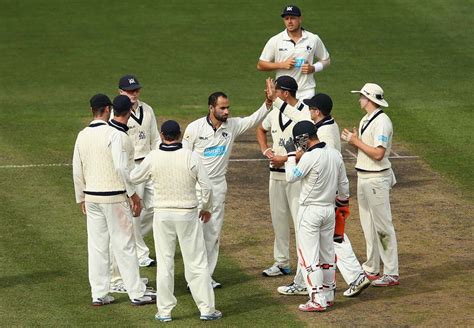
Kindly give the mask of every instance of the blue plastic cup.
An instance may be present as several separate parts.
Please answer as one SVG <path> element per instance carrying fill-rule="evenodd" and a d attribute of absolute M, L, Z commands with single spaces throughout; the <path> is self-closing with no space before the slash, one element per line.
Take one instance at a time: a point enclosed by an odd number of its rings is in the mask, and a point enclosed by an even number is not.
<path fill-rule="evenodd" d="M 295 58 L 295 66 L 293 67 L 298 68 L 299 68 L 304 64 L 305 60 L 305 58 L 299 57 L 297 58 Z"/>

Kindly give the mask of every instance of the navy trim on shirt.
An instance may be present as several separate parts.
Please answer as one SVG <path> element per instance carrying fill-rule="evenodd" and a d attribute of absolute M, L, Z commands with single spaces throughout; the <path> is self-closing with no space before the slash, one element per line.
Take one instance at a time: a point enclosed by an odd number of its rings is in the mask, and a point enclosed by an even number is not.
<path fill-rule="evenodd" d="M 285 169 L 279 168 L 269 167 L 269 170 L 275 172 L 280 172 L 285 173 Z"/>
<path fill-rule="evenodd" d="M 159 149 L 163 151 L 174 151 L 178 150 L 182 148 L 182 143 L 178 142 L 177 143 L 167 144 L 162 143 L 159 145 Z"/>
<path fill-rule="evenodd" d="M 142 106 L 139 106 L 139 117 L 135 116 L 134 112 L 132 110 L 131 117 L 131 118 L 135 120 L 139 125 L 142 125 L 144 115 L 143 114 L 143 110 Z"/>
<path fill-rule="evenodd" d="M 103 125 L 108 125 L 104 122 L 100 122 L 102 123 L 94 123 L 89 125 L 89 127 L 94 128 L 92 127 L 97 127 Z"/>
<path fill-rule="evenodd" d="M 320 142 L 315 145 L 307 149 L 306 152 L 308 152 L 313 150 L 317 148 L 323 148 L 327 145 L 326 144 L 325 142 Z"/>
<path fill-rule="evenodd" d="M 88 191 L 84 191 L 84 193 L 88 195 L 99 196 L 113 196 L 122 194 L 127 192 L 124 190 L 120 190 L 122 191 L 114 191 L 100 192 Z"/>
<path fill-rule="evenodd" d="M 206 122 L 210 125 L 214 132 L 218 131 L 217 130 L 217 128 L 215 128 L 211 120 L 210 121 L 210 117 L 209 113 L 206 117 Z"/>
<path fill-rule="evenodd" d="M 330 115 L 323 118 L 323 119 L 315 124 L 315 127 L 318 128 L 325 125 L 331 125 L 335 123 L 335 121 Z"/>
<path fill-rule="evenodd" d="M 127 125 L 119 122 L 113 119 L 111 120 L 110 120 L 108 124 L 112 127 L 122 132 L 127 133 L 127 132 L 129 129 Z"/>
<path fill-rule="evenodd" d="M 367 123 L 366 125 L 361 128 L 360 136 L 361 135 L 362 137 L 362 135 L 367 128 L 370 124 L 370 122 L 371 124 L 373 120 L 374 121 L 376 117 L 383 113 L 383 110 L 381 110 L 375 114 Z"/>
<path fill-rule="evenodd" d="M 286 104 L 288 103 L 285 103 L 280 110 L 279 117 L 279 123 L 281 131 L 284 131 L 292 122 L 291 118 L 286 124 L 283 124 L 283 112 L 285 107 L 286 109 Z M 298 108 L 296 108 L 300 111 L 304 108 L 304 104 L 302 102 Z"/>

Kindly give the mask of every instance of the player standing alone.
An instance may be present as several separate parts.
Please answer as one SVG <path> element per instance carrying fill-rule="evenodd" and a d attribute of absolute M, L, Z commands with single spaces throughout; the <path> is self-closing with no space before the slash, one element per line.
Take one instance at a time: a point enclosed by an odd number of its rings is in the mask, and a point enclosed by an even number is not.
<path fill-rule="evenodd" d="M 294 78 L 299 86 L 296 99 L 306 99 L 312 97 L 315 93 L 316 82 L 314 78 L 314 74 L 320 72 L 331 63 L 328 51 L 319 36 L 303 29 L 301 25 L 302 23 L 301 11 L 297 6 L 289 5 L 284 7 L 281 16 L 286 27 L 286 29 L 268 40 L 261 54 L 256 68 L 261 71 L 276 71 L 276 78 L 284 75 L 288 75 Z M 318 60 L 314 64 L 314 58 Z"/>

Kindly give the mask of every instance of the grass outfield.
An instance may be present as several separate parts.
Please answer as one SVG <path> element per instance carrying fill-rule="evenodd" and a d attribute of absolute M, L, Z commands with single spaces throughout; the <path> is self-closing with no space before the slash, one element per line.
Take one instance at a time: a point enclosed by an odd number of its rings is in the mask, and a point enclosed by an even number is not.
<path fill-rule="evenodd" d="M 268 74 L 255 71 L 256 62 L 266 39 L 284 29 L 278 14 L 284 4 L 271 1 L 185 1 L 122 3 L 111 1 L 22 1 L 0 0 L 0 90 L 0 166 L 21 164 L 70 163 L 74 141 L 78 132 L 89 121 L 88 100 L 93 93 L 104 92 L 114 96 L 119 76 L 132 72 L 137 74 L 144 87 L 142 97 L 162 119 L 173 118 L 190 121 L 206 113 L 207 95 L 221 89 L 230 95 L 233 115 L 243 115 L 258 107 L 263 99 L 264 79 Z M 461 187 L 468 199 L 472 201 L 474 151 L 472 141 L 474 96 L 472 90 L 474 37 L 471 32 L 474 1 L 425 1 L 333 1 L 322 3 L 311 1 L 297 2 L 303 12 L 305 28 L 320 35 L 331 55 L 332 65 L 318 76 L 318 90 L 330 94 L 335 102 L 334 114 L 343 127 L 356 126 L 361 116 L 356 97 L 348 92 L 370 81 L 382 84 L 390 105 L 388 112 L 394 123 L 396 141 L 405 143 L 414 154 L 422 155 L 433 168 Z M 131 309 L 123 296 L 118 305 L 101 309 L 91 309 L 87 273 L 85 224 L 74 199 L 70 167 L 21 169 L 0 168 L 0 191 L 2 222 L 0 233 L 1 284 L 0 319 L 4 326 L 113 325 L 153 324 L 151 307 Z M 252 278 L 241 271 L 230 255 L 224 253 L 217 272 L 227 286 L 216 294 L 218 307 L 226 316 L 221 325 L 301 325 L 292 315 L 281 315 L 281 305 L 269 293 L 253 283 Z M 177 271 L 177 289 L 179 303 L 175 314 L 183 325 L 198 324 L 191 297 L 183 291 L 184 283 L 182 271 Z M 145 270 L 152 279 L 154 270 Z"/>

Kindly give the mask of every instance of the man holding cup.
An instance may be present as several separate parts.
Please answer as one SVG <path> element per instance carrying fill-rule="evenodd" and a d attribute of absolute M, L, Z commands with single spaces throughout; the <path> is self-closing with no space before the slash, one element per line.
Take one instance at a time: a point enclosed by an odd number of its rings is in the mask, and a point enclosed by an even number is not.
<path fill-rule="evenodd" d="M 261 54 L 256 68 L 261 71 L 276 71 L 276 78 L 287 74 L 296 80 L 299 87 L 296 96 L 297 99 L 308 99 L 315 95 L 315 90 L 316 84 L 313 73 L 320 72 L 331 63 L 328 51 L 319 36 L 303 29 L 301 25 L 302 23 L 301 11 L 297 6 L 289 5 L 284 7 L 281 16 L 286 27 L 286 29 L 268 40 Z M 314 63 L 315 57 L 317 61 Z"/>

